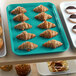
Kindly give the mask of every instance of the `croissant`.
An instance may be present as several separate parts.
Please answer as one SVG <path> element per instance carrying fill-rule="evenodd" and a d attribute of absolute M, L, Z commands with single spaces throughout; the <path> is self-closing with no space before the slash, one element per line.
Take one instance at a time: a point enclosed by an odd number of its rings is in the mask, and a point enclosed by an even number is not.
<path fill-rule="evenodd" d="M 43 12 L 48 11 L 48 8 L 42 5 L 41 5 L 37 6 L 37 7 L 33 9 L 33 11 L 38 12 Z"/>
<path fill-rule="evenodd" d="M 27 10 L 23 7 L 17 6 L 19 7 L 17 7 L 13 10 L 11 12 L 12 14 L 16 14 L 25 13 L 26 11 Z"/>
<path fill-rule="evenodd" d="M 30 33 L 25 32 L 27 31 L 23 31 L 22 33 L 16 36 L 17 39 L 26 40 L 28 40 L 33 38 L 37 35 Z"/>
<path fill-rule="evenodd" d="M 15 21 L 22 21 L 20 22 L 25 21 L 30 19 L 25 15 L 26 14 L 21 13 L 17 15 L 12 19 Z"/>
<path fill-rule="evenodd" d="M 42 23 L 38 25 L 38 27 L 44 29 L 48 29 L 54 27 L 56 27 L 56 25 L 52 23 L 47 21 L 43 21 Z"/>
<path fill-rule="evenodd" d="M 26 50 L 29 51 L 38 47 L 39 46 L 31 42 L 25 42 L 19 46 L 18 49 L 22 50 Z"/>
<path fill-rule="evenodd" d="M 52 16 L 43 12 L 40 13 L 34 17 L 39 20 L 44 21 L 48 19 L 52 18 Z"/>
<path fill-rule="evenodd" d="M 51 40 L 43 44 L 44 47 L 47 47 L 56 48 L 64 44 L 59 41 L 55 40 Z"/>
<path fill-rule="evenodd" d="M 29 24 L 25 22 L 22 22 L 18 24 L 13 28 L 23 30 L 32 28 L 33 27 Z"/>
<path fill-rule="evenodd" d="M 47 30 L 40 34 L 41 37 L 47 38 L 51 38 L 57 35 L 58 33 L 58 32 L 51 30 L 47 29 L 49 30 Z"/>

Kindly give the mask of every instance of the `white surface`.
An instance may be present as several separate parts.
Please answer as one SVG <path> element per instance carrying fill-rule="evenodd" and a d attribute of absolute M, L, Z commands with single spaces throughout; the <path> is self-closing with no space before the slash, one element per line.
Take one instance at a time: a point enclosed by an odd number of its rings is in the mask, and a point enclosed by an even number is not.
<path fill-rule="evenodd" d="M 37 69 L 39 74 L 44 76 L 48 75 L 46 76 L 50 75 L 48 76 L 56 75 L 67 74 L 72 73 L 76 73 L 76 61 L 74 60 L 69 60 L 68 62 L 69 70 L 65 72 L 55 72 L 57 73 L 50 72 L 48 66 L 47 62 L 39 63 L 35 64 L 37 65 Z"/>
<path fill-rule="evenodd" d="M 66 13 L 65 9 L 69 6 L 75 6 L 76 8 L 76 1 L 65 1 L 67 2 L 63 2 L 60 4 L 60 8 L 64 19 L 68 30 L 72 41 L 75 48 L 76 48 L 76 34 L 72 32 L 72 28 L 75 24 L 76 26 L 76 23 L 71 23 L 68 19 L 68 18 L 71 14 Z"/>
<path fill-rule="evenodd" d="M 4 41 L 3 47 L 4 48 L 0 49 L 0 57 L 4 57 L 6 54 L 6 44 L 5 40 L 4 29 L 3 23 L 2 21 L 2 25 L 3 33 L 3 43 Z"/>
<path fill-rule="evenodd" d="M 76 9 L 67 9 L 66 11 L 70 13 L 76 13 Z"/>

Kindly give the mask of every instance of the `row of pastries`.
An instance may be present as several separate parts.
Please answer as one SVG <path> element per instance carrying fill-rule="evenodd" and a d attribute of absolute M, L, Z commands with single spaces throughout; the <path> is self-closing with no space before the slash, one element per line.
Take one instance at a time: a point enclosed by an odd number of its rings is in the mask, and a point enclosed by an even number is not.
<path fill-rule="evenodd" d="M 44 31 L 38 36 L 45 38 L 48 38 L 46 39 L 51 38 L 55 36 L 58 35 L 58 32 L 51 30 L 49 29 L 52 28 L 56 27 L 56 25 L 50 22 L 46 21 L 48 19 L 52 18 L 52 16 L 44 12 L 49 10 L 48 9 L 48 8 L 42 5 L 40 5 L 33 9 L 34 12 L 41 12 L 39 14 L 35 16 L 35 20 L 36 19 L 43 21 L 42 23 L 38 25 L 38 28 L 43 29 L 48 29 Z M 13 28 L 17 29 L 22 30 L 28 29 L 31 29 L 33 27 L 31 25 L 23 21 L 29 20 L 29 19 L 24 13 L 28 12 L 27 11 L 24 7 L 17 6 L 19 7 L 17 7 L 13 10 L 10 12 L 13 14 L 18 14 L 12 19 L 15 21 L 22 22 L 18 24 Z M 38 47 L 38 45 L 31 42 L 28 42 L 28 41 L 24 43 L 19 46 L 18 49 L 22 50 L 26 50 L 29 51 Z M 24 40 L 28 40 L 33 38 L 37 36 L 36 35 L 31 33 L 29 33 L 25 31 L 22 32 L 22 33 L 16 36 L 17 39 Z M 59 42 L 61 41 L 53 40 L 51 40 L 43 44 L 44 47 L 48 47 L 55 48 L 60 46 L 64 43 Z"/>

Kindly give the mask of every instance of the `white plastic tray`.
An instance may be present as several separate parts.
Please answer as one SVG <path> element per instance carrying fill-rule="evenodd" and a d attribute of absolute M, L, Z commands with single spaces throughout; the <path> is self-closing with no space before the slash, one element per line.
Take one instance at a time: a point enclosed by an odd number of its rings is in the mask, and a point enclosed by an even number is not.
<path fill-rule="evenodd" d="M 68 62 L 69 70 L 65 72 L 58 72 L 54 73 L 49 71 L 48 65 L 47 62 L 39 63 L 36 64 L 37 66 L 38 73 L 43 76 L 49 76 L 56 75 L 67 74 L 72 73 L 76 73 L 76 61 L 74 60 L 69 60 Z"/>
<path fill-rule="evenodd" d="M 63 2 L 60 4 L 60 8 L 65 22 L 70 35 L 72 42 L 74 47 L 76 48 L 76 34 L 72 32 L 72 28 L 75 24 L 76 26 L 76 23 L 71 23 L 68 19 L 68 18 L 71 14 L 66 13 L 65 9 L 69 6 L 75 6 L 76 8 L 76 1 L 65 1 L 67 2 Z"/>
<path fill-rule="evenodd" d="M 1 26 L 2 24 L 3 34 L 3 38 L 2 36 L 4 44 L 2 48 L 1 50 L 0 48 L 0 57 L 4 57 L 6 54 L 6 44 L 5 39 L 4 30 L 3 22 L 2 22 Z M 0 13 L 1 15 L 1 10 Z"/>

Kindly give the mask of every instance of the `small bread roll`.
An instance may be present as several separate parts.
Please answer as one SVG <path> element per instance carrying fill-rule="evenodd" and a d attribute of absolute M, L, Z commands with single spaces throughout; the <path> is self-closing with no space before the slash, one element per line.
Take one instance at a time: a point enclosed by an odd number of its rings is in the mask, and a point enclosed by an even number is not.
<path fill-rule="evenodd" d="M 16 71 L 18 75 L 19 76 L 27 76 L 30 72 L 31 70 L 31 66 L 28 64 L 19 64 L 15 65 L 15 67 Z"/>
<path fill-rule="evenodd" d="M 11 71 L 13 67 L 12 65 L 5 65 L 0 67 L 2 69 L 0 70 L 7 71 Z"/>
<path fill-rule="evenodd" d="M 1 35 L 3 31 L 1 25 L 0 28 L 0 35 Z"/>
<path fill-rule="evenodd" d="M 0 50 L 2 48 L 3 44 L 3 40 L 4 39 L 0 38 Z"/>

